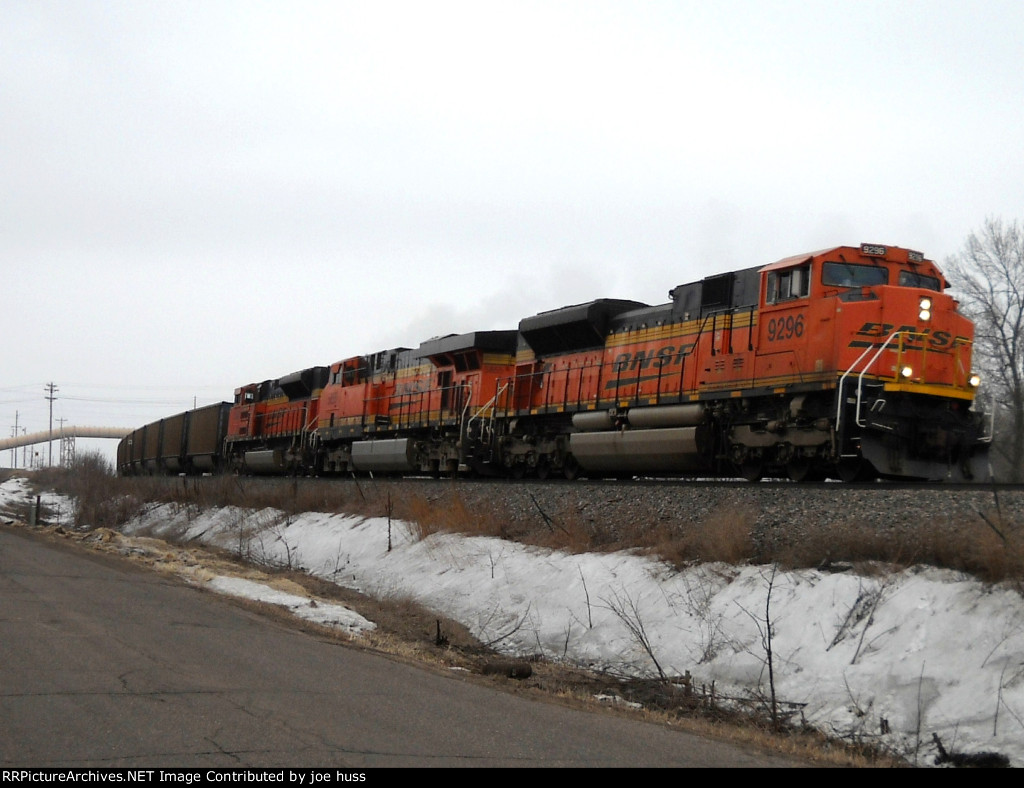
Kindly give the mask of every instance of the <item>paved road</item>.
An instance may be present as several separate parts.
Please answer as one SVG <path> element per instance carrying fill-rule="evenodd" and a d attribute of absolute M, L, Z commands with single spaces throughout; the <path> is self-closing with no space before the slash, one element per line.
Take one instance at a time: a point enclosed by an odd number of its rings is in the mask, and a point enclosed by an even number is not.
<path fill-rule="evenodd" d="M 791 766 L 787 761 L 746 753 L 734 746 L 604 714 L 587 713 L 523 699 L 455 677 L 441 675 L 316 638 L 250 612 L 226 600 L 113 557 L 91 553 L 72 545 L 52 544 L 23 530 L 0 529 L 0 767 L 251 767 L 652 766 Z"/>

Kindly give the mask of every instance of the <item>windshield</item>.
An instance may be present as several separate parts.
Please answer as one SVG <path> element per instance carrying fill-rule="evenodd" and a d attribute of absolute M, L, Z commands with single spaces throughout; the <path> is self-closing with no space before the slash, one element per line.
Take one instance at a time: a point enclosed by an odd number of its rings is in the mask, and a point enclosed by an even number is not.
<path fill-rule="evenodd" d="M 832 262 L 825 262 L 823 268 L 822 281 L 825 286 L 852 287 L 859 287 L 875 285 L 883 285 L 888 283 L 888 269 L 880 266 L 866 265 Z"/>
<path fill-rule="evenodd" d="M 899 286 L 914 287 L 927 289 L 939 292 L 942 290 L 939 279 L 935 277 L 921 274 L 911 271 L 900 271 L 899 276 Z"/>

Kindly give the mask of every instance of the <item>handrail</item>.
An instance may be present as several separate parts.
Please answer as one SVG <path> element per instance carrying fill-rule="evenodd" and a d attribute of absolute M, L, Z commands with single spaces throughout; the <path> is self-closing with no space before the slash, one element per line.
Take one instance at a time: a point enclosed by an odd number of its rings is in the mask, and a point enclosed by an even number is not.
<path fill-rule="evenodd" d="M 480 407 L 477 412 L 467 419 L 464 418 L 465 427 L 467 431 L 473 421 L 479 419 L 484 412 L 490 407 L 492 407 L 492 418 L 493 416 L 493 406 L 496 402 L 503 391 L 507 390 L 509 383 L 499 388 L 494 396 L 487 402 Z M 469 401 L 472 397 L 467 397 L 467 402 L 464 408 L 464 414 L 469 408 Z"/>
<path fill-rule="evenodd" d="M 989 424 L 989 428 L 986 435 L 984 433 L 978 441 L 982 443 L 991 443 L 995 433 L 995 421 L 996 405 L 994 391 L 990 395 Z"/>
<path fill-rule="evenodd" d="M 861 427 L 865 426 L 861 416 L 864 377 L 881 355 L 897 337 L 901 337 L 898 352 L 901 360 L 904 348 L 902 342 L 903 336 L 924 336 L 923 332 L 913 331 L 895 331 L 879 346 L 872 345 L 865 349 L 846 372 L 840 377 L 837 389 L 836 432 L 840 432 L 844 402 L 843 395 L 843 388 L 846 380 L 854 371 L 865 357 L 874 349 L 875 353 L 860 372 L 857 379 L 857 393 L 855 414 L 854 418 L 857 425 Z"/>
<path fill-rule="evenodd" d="M 896 331 L 880 346 L 870 361 L 861 372 L 858 378 L 856 411 L 855 412 L 855 423 L 861 427 L 865 426 L 860 417 L 862 397 L 863 381 L 864 376 L 870 368 L 895 337 L 899 336 L 901 338 L 898 350 L 897 367 L 902 359 L 902 354 L 903 350 L 902 339 L 902 335 L 921 335 L 921 332 L 910 332 Z M 899 370 L 897 369 L 896 375 L 899 376 Z"/>
<path fill-rule="evenodd" d="M 835 433 L 838 439 L 842 440 L 842 434 L 843 420 L 842 416 L 845 402 L 843 392 L 845 381 L 854 371 L 861 362 L 876 347 L 872 345 L 865 349 L 846 372 L 841 376 L 837 388 L 837 398 Z M 856 406 L 854 418 L 856 425 L 863 427 L 865 423 L 861 422 L 860 414 L 862 399 L 863 377 L 895 337 L 899 335 L 900 330 L 892 333 L 876 351 L 874 355 L 861 372 L 858 379 Z"/>
<path fill-rule="evenodd" d="M 472 398 L 472 386 L 473 385 L 464 380 L 461 386 L 461 390 L 466 392 L 465 401 L 462 407 L 462 413 L 460 419 L 461 423 L 466 423 L 466 413 L 468 412 Z"/>
<path fill-rule="evenodd" d="M 843 405 L 844 403 L 842 394 L 844 385 L 846 378 L 850 375 L 865 356 L 874 349 L 874 346 L 868 346 L 854 362 L 849 369 L 840 376 L 839 382 L 837 388 L 836 430 L 838 434 L 841 425 Z M 891 341 L 892 337 L 885 343 Z"/>

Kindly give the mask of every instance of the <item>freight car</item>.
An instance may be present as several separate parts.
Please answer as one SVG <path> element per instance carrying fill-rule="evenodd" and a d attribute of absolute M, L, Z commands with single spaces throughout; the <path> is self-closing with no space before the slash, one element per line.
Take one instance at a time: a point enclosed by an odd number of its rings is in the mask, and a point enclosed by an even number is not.
<path fill-rule="evenodd" d="M 117 467 L 122 475 L 184 474 L 215 473 L 223 470 L 224 447 L 230 403 L 222 402 L 183 412 L 135 429 L 119 442 L 117 453 Z"/>
<path fill-rule="evenodd" d="M 978 480 L 987 478 L 988 433 L 983 415 L 973 407 L 979 379 L 971 370 L 973 326 L 959 311 L 940 270 L 919 252 L 865 243 L 790 257 L 770 265 L 710 276 L 672 289 L 665 305 L 605 298 L 525 317 L 515 331 L 491 331 L 434 338 L 414 350 L 400 348 L 352 358 L 237 390 L 217 465 L 238 472 L 346 473 L 368 472 L 567 476 L 694 475 L 760 477 L 785 475 L 794 480 L 887 478 Z M 161 454 L 150 424 L 127 438 L 145 446 L 138 458 L 126 447 L 123 473 L 197 470 L 187 453 L 176 463 Z"/>

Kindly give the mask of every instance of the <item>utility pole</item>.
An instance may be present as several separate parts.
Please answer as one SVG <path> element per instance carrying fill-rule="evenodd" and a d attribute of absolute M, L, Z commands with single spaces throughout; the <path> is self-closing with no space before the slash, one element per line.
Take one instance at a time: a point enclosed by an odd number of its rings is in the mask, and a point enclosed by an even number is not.
<path fill-rule="evenodd" d="M 48 466 L 52 466 L 52 450 L 53 416 L 53 402 L 56 398 L 55 394 L 58 389 L 55 383 L 51 382 L 44 387 L 48 392 L 48 396 L 44 397 L 49 401 L 49 436 L 48 440 L 49 452 Z"/>
<path fill-rule="evenodd" d="M 12 437 L 17 438 L 18 434 L 18 424 L 19 412 L 16 410 L 15 423 L 12 429 Z M 17 468 L 17 453 L 16 448 L 12 447 L 11 453 L 12 455 L 12 468 Z"/>

